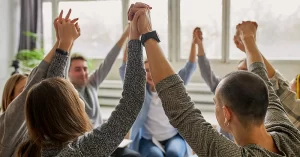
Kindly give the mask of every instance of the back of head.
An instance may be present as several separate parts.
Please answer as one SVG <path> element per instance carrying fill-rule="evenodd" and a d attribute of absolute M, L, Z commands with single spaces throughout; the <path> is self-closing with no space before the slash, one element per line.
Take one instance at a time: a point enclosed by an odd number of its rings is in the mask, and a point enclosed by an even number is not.
<path fill-rule="evenodd" d="M 229 74 L 225 76 L 220 85 L 218 91 L 218 98 L 221 102 L 232 110 L 239 118 L 242 124 L 249 125 L 259 125 L 263 124 L 264 120 L 266 114 L 269 101 L 268 98 L 268 90 L 266 85 L 264 81 L 258 76 L 252 73 L 245 71 L 237 71 Z"/>
<path fill-rule="evenodd" d="M 13 100 L 14 90 L 17 83 L 22 80 L 28 77 L 26 76 L 28 75 L 17 74 L 15 74 L 11 76 L 7 81 L 4 88 L 2 98 L 2 107 L 1 107 L 3 112 L 5 112 L 8 106 L 12 101 Z"/>
<path fill-rule="evenodd" d="M 90 122 L 85 112 L 83 103 L 80 99 L 78 94 L 71 83 L 64 79 L 60 78 L 52 78 L 41 81 L 42 82 L 34 86 L 29 92 L 27 96 L 25 107 L 25 111 L 26 121 L 27 126 L 29 135 L 29 139 L 39 146 L 43 146 L 47 143 L 50 143 L 59 146 L 63 145 L 75 139 L 79 136 L 92 129 Z"/>

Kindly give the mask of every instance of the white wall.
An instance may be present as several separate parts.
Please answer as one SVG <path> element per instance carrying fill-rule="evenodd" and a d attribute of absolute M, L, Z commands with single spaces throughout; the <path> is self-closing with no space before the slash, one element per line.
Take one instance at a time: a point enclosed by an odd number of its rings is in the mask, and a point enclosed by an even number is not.
<path fill-rule="evenodd" d="M 1 90 L 0 98 L 2 97 L 2 93 L 3 87 L 5 84 L 6 80 L 10 75 L 13 70 L 14 69 L 10 67 L 13 57 L 17 51 L 18 36 L 17 32 L 19 25 L 18 18 L 20 17 L 18 16 L 19 10 L 19 5 L 20 1 L 18 0 L 1 0 L 0 11 L 1 11 L 0 16 L 0 22 L 1 20 L 0 29 L 1 36 L 0 43 L 0 92 Z"/>

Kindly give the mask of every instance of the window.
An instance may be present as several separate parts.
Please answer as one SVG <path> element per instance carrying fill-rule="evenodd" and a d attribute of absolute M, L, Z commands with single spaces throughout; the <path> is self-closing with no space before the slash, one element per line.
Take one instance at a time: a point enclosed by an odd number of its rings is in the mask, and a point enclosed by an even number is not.
<path fill-rule="evenodd" d="M 152 29 L 157 31 L 158 34 L 160 38 L 161 42 L 160 44 L 162 49 L 166 56 L 168 56 L 168 0 L 142 0 L 142 2 L 149 4 L 154 8 L 151 11 Z M 141 2 L 141 0 L 131 0 L 130 3 L 131 4 L 137 2 Z"/>
<path fill-rule="evenodd" d="M 46 52 L 45 54 L 49 52 L 53 46 L 52 37 L 53 22 L 52 17 L 52 3 L 50 2 L 44 2 L 42 8 L 43 6 L 43 35 L 44 51 Z"/>
<path fill-rule="evenodd" d="M 89 58 L 104 58 L 120 37 L 123 31 L 122 20 L 122 4 L 120 0 L 114 0 L 112 1 L 68 1 L 59 3 L 59 10 L 63 9 L 66 11 L 70 8 L 72 8 L 72 18 L 78 17 L 80 19 L 79 22 L 82 32 L 76 43 L 72 49 L 73 52 L 78 52 L 83 54 Z M 114 11 L 110 11 L 113 7 Z"/>
<path fill-rule="evenodd" d="M 262 53 L 269 59 L 286 60 L 295 60 L 300 58 L 300 30 L 299 32 L 300 22 L 299 20 L 300 16 L 300 0 L 291 0 L 287 1 L 277 0 L 265 0 L 261 1 L 257 0 L 231 0 L 230 29 L 230 39 L 232 39 L 235 33 L 236 29 L 235 30 L 236 25 L 243 20 L 253 20 L 257 21 L 258 25 L 258 32 L 257 39 L 258 47 Z M 240 52 L 235 46 L 233 40 L 231 40 L 230 45 L 230 59 L 239 59 L 246 56 Z"/>
<path fill-rule="evenodd" d="M 192 32 L 195 27 L 201 27 L 203 32 L 205 52 L 209 58 L 214 59 L 221 60 L 225 62 L 232 60 L 237 60 L 246 56 L 235 47 L 233 40 L 236 25 L 243 20 L 253 20 L 257 21 L 259 26 L 257 38 L 258 47 L 261 51 L 268 59 L 279 60 L 295 60 L 300 59 L 300 30 L 298 29 L 300 26 L 300 0 L 289 0 L 288 2 L 280 0 L 225 0 L 141 0 L 43 0 L 44 38 L 44 45 L 45 51 L 49 51 L 53 44 L 54 33 L 52 28 L 53 12 L 58 13 L 60 9 L 68 10 L 69 8 L 73 9 L 72 17 L 78 17 L 82 32 L 81 36 L 74 45 L 73 52 L 79 52 L 85 55 L 89 58 L 104 58 L 120 37 L 123 31 L 124 19 L 126 16 L 121 14 L 128 11 L 128 4 L 134 3 L 140 1 L 150 4 L 153 8 L 151 11 L 153 30 L 157 30 L 161 40 L 160 44 L 166 56 L 170 58 L 172 62 L 188 58 L 191 46 L 192 38 Z M 229 42 L 221 41 L 228 38 Z M 119 54 L 121 59 L 122 53 Z"/>
<path fill-rule="evenodd" d="M 202 29 L 203 35 L 204 40 L 203 40 L 205 51 L 208 57 L 216 59 L 221 59 L 222 49 L 221 43 L 222 33 L 222 0 L 193 0 L 185 1 L 187 0 L 182 0 L 180 6 L 181 37 L 181 45 L 180 58 L 188 58 L 190 51 L 193 35 L 192 37 L 192 33 L 195 27 L 199 27 Z"/>

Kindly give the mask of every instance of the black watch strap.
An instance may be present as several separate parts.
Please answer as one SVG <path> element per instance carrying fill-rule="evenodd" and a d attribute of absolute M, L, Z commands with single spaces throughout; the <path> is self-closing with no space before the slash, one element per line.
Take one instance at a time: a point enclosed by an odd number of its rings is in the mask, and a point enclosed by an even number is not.
<path fill-rule="evenodd" d="M 153 39 L 157 41 L 158 42 L 160 42 L 160 40 L 156 31 L 151 31 L 153 32 L 150 32 L 143 34 L 141 38 L 141 42 L 143 45 L 144 46 L 146 45 L 144 45 L 146 41 L 150 39 Z"/>
<path fill-rule="evenodd" d="M 62 55 L 68 55 L 68 52 L 58 48 L 57 47 L 56 52 Z"/>

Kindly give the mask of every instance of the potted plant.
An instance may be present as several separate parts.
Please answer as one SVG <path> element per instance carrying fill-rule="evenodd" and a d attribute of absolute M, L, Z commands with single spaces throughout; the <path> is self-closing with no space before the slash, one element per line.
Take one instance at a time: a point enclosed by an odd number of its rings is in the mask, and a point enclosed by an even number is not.
<path fill-rule="evenodd" d="M 44 57 L 44 52 L 43 48 L 37 48 L 33 49 L 26 49 L 20 50 L 16 56 L 16 59 L 20 61 L 20 67 L 23 72 L 29 72 L 36 66 L 37 66 Z M 23 34 L 28 37 L 32 38 L 33 41 L 37 41 L 37 36 L 35 33 L 29 32 L 24 32 Z M 40 42 L 42 43 L 41 40 Z M 13 66 L 15 67 L 14 64 Z M 16 62 L 15 60 L 14 62 Z"/>

